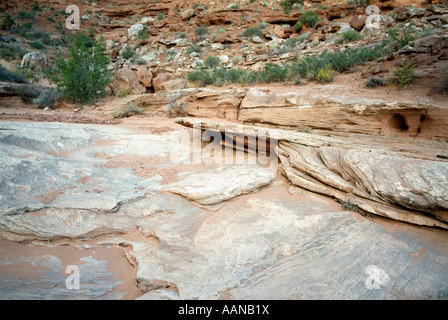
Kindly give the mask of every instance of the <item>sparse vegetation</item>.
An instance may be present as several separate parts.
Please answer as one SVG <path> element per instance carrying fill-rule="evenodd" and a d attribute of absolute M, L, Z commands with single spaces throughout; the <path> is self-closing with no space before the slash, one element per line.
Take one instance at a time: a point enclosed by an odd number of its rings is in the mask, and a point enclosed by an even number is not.
<path fill-rule="evenodd" d="M 38 107 L 43 109 L 46 108 L 52 108 L 56 102 L 63 100 L 63 96 L 62 92 L 55 90 L 48 90 L 42 94 L 38 97 L 32 100 L 33 103 L 38 105 Z"/>
<path fill-rule="evenodd" d="M 188 49 L 187 47 L 186 53 L 188 54 L 192 54 L 191 53 L 195 52 L 199 54 L 202 53 L 202 48 L 198 45 L 190 45 Z"/>
<path fill-rule="evenodd" d="M 143 110 L 142 110 L 135 105 L 135 103 L 131 102 L 129 102 L 126 106 L 122 107 L 115 111 L 112 115 L 112 117 L 116 119 L 119 118 L 131 117 L 131 116 L 144 114 Z"/>
<path fill-rule="evenodd" d="M 165 14 L 164 13 L 161 13 L 157 14 L 157 19 L 159 20 L 163 20 L 165 16 Z"/>
<path fill-rule="evenodd" d="M 218 85 L 223 85 L 231 83 L 248 84 L 254 83 L 295 81 L 299 77 L 319 81 L 330 81 L 336 72 L 343 72 L 356 65 L 381 57 L 384 53 L 382 48 L 371 48 L 369 49 L 363 48 L 358 49 L 348 48 L 343 51 L 339 50 L 334 52 L 325 51 L 318 55 L 299 58 L 283 64 L 277 64 L 267 63 L 262 71 L 239 70 L 235 69 L 228 70 L 224 68 L 216 68 L 211 70 L 199 69 L 188 74 L 188 80 L 203 86 L 211 84 Z"/>
<path fill-rule="evenodd" d="M 245 37 L 252 37 L 257 36 L 261 38 L 263 38 L 263 33 L 261 29 L 257 26 L 255 27 L 253 27 L 245 29 L 242 34 Z"/>
<path fill-rule="evenodd" d="M 126 60 L 131 58 L 133 56 L 134 52 L 129 45 L 127 45 L 121 50 L 120 54 L 122 58 Z"/>
<path fill-rule="evenodd" d="M 33 41 L 28 43 L 29 44 L 31 48 L 40 50 L 44 50 L 45 49 L 45 45 L 41 42 L 37 41 Z"/>
<path fill-rule="evenodd" d="M 27 50 L 22 46 L 18 44 L 0 42 L 0 58 L 4 59 L 8 61 L 19 59 L 22 59 L 23 55 L 27 53 Z"/>
<path fill-rule="evenodd" d="M 12 82 L 19 83 L 28 83 L 28 82 L 25 76 L 19 73 L 14 72 L 9 70 L 5 68 L 0 64 L 0 81 Z"/>
<path fill-rule="evenodd" d="M 350 42 L 355 41 L 362 39 L 362 37 L 361 33 L 355 30 L 348 30 L 342 33 L 343 40 Z"/>
<path fill-rule="evenodd" d="M 315 27 L 316 24 L 320 19 L 318 15 L 315 11 L 305 11 L 301 16 L 299 21 L 300 21 L 302 25 L 307 24 L 311 27 Z"/>
<path fill-rule="evenodd" d="M 386 85 L 386 81 L 380 78 L 375 77 L 371 77 L 366 83 L 366 87 L 372 88 L 376 88 L 377 87 Z"/>
<path fill-rule="evenodd" d="M 286 14 L 289 14 L 292 9 L 294 4 L 298 4 L 302 5 L 304 4 L 304 0 L 282 0 L 280 3 L 280 5 L 283 9 Z"/>
<path fill-rule="evenodd" d="M 15 25 L 15 21 L 12 17 L 8 12 L 6 12 L 3 18 L 1 25 L 1 29 L 5 30 L 9 30 L 10 29 Z"/>
<path fill-rule="evenodd" d="M 204 66 L 207 68 L 211 68 L 211 69 L 215 68 L 219 65 L 220 61 L 218 57 L 214 56 L 208 56 L 205 60 L 204 62 Z"/>
<path fill-rule="evenodd" d="M 336 72 L 332 69 L 331 65 L 327 65 L 322 68 L 318 70 L 317 71 L 315 75 L 313 76 L 316 81 L 321 83 L 326 82 L 331 82 L 336 74 Z"/>
<path fill-rule="evenodd" d="M 415 77 L 415 69 L 411 66 L 410 66 L 406 64 L 401 67 L 397 67 L 394 72 L 394 75 L 397 82 L 400 88 L 404 88 L 402 87 L 413 82 Z"/>
<path fill-rule="evenodd" d="M 348 200 L 346 201 L 341 201 L 342 207 L 343 210 L 346 211 L 357 211 L 357 206 L 350 201 L 352 200 Z"/>
<path fill-rule="evenodd" d="M 195 33 L 198 37 L 202 39 L 207 37 L 207 36 L 209 32 L 207 26 L 203 25 L 202 25 L 195 29 Z"/>

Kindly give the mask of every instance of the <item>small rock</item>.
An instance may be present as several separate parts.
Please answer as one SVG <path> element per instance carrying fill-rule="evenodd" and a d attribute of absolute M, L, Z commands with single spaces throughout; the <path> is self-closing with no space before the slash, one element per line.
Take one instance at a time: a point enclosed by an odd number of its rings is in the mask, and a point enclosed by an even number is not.
<path fill-rule="evenodd" d="M 189 8 L 185 10 L 181 13 L 181 18 L 184 20 L 188 20 L 190 18 L 195 15 L 195 10 L 193 8 Z"/>

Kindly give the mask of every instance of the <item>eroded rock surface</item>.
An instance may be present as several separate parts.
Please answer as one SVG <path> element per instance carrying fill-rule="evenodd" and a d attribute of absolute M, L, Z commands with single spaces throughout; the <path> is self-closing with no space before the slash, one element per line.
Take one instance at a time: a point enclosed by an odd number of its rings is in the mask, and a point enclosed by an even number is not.
<path fill-rule="evenodd" d="M 174 124 L 170 126 L 138 127 L 22 122 L 1 122 L 0 138 L 2 157 L 1 176 L 2 180 L 0 230 L 3 245 L 0 260 L 0 298 L 5 299 L 26 298 L 49 299 L 122 299 L 127 297 L 145 299 L 368 299 L 448 298 L 448 289 L 446 285 L 447 237 L 445 230 L 413 226 L 380 218 L 367 218 L 355 212 L 344 211 L 339 203 L 330 198 L 295 186 L 271 168 L 255 162 L 229 163 L 188 162 L 190 154 L 180 162 L 171 153 L 181 152 L 192 141 L 178 140 L 179 134 L 192 131 Z M 79 265 L 81 290 L 66 289 L 67 265 Z M 388 277 L 388 281 L 377 283 L 380 289 L 372 289 L 369 271 L 375 267 Z M 439 190 L 440 195 L 424 200 L 433 205 L 443 206 L 444 191 Z M 340 178 L 340 189 L 359 187 L 357 183 Z M 331 151 L 321 147 L 329 164 L 335 156 Z M 372 187 L 379 194 L 383 185 L 374 179 Z M 119 262 L 127 265 L 126 273 L 113 266 Z M 279 139 L 282 130 L 270 132 Z M 124 279 L 131 274 L 135 273 L 134 279 Z M 287 150 L 282 144 L 280 140 L 279 150 Z M 198 146 L 205 148 L 209 139 Z M 60 252 L 69 252 L 70 259 Z M 414 205 L 422 205 L 421 198 Z M 232 151 L 237 155 L 243 151 Z"/>

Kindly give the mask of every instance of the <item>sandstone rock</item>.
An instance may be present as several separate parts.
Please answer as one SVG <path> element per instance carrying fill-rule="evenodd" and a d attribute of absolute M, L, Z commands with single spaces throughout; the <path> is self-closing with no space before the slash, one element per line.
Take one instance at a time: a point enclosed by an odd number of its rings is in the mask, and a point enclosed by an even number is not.
<path fill-rule="evenodd" d="M 448 177 L 448 166 L 446 162 L 433 160 L 436 158 L 429 156 L 424 159 L 409 158 L 408 151 L 403 148 L 386 148 L 375 143 L 366 144 L 348 140 L 331 139 L 327 137 L 308 134 L 293 133 L 289 131 L 257 127 L 199 119 L 184 119 L 179 119 L 179 123 L 193 126 L 204 129 L 208 129 L 254 137 L 263 132 L 263 136 L 280 141 L 277 150 L 281 163 L 280 170 L 293 184 L 311 191 L 330 196 L 344 202 L 350 201 L 359 208 L 367 212 L 420 225 L 448 228 L 448 205 L 445 185 Z"/>
<path fill-rule="evenodd" d="M 286 37 L 285 35 L 285 31 L 283 27 L 278 25 L 274 27 L 273 32 L 277 37 L 282 38 L 282 39 Z"/>
<path fill-rule="evenodd" d="M 187 9 L 183 11 L 182 10 L 181 17 L 183 20 L 187 20 L 195 15 L 195 10 L 193 8 L 189 8 Z"/>
<path fill-rule="evenodd" d="M 211 169 L 207 171 L 202 171 L 198 173 L 191 173 L 185 172 L 180 175 L 180 180 L 171 185 L 167 185 L 164 190 L 177 194 L 203 205 L 213 205 L 232 198 L 239 195 L 255 191 L 271 182 L 275 177 L 277 173 L 261 166 L 251 165 L 234 165 L 228 164 L 216 169 Z"/>
<path fill-rule="evenodd" d="M 171 80 L 171 74 L 169 73 L 161 73 L 152 79 L 152 83 L 155 91 L 156 92 L 163 90 L 159 87 L 161 83 Z"/>
<path fill-rule="evenodd" d="M 145 87 L 141 84 L 140 84 L 138 79 L 134 71 L 128 68 L 122 68 L 115 73 L 109 86 L 115 94 L 121 90 L 129 90 L 133 94 L 142 94 L 146 92 Z"/>
<path fill-rule="evenodd" d="M 364 28 L 366 20 L 366 17 L 360 17 L 354 16 L 350 21 L 350 26 L 355 29 L 355 30 L 360 31 Z"/>
<path fill-rule="evenodd" d="M 240 32 L 236 31 L 228 31 L 220 33 L 217 34 L 214 40 L 214 42 L 219 43 L 233 43 L 238 42 L 238 37 L 240 33 Z"/>
<path fill-rule="evenodd" d="M 147 88 L 152 87 L 152 73 L 148 67 L 146 66 L 139 66 L 138 68 L 137 66 L 136 75 L 138 80 L 141 84 Z"/>
<path fill-rule="evenodd" d="M 309 38 L 310 41 L 322 41 L 326 38 L 325 37 L 323 34 L 319 33 L 316 32 L 316 33 L 311 34 Z"/>
<path fill-rule="evenodd" d="M 178 79 L 174 79 L 162 82 L 158 84 L 158 89 L 155 91 L 168 90 L 176 90 L 185 88 L 188 80 L 179 78 Z"/>

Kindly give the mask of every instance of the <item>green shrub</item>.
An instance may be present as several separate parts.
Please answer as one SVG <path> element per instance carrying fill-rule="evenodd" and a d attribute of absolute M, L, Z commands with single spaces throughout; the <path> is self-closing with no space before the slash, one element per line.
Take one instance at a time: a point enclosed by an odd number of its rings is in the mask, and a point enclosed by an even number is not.
<path fill-rule="evenodd" d="M 190 45 L 188 49 L 186 51 L 187 54 L 191 54 L 191 53 L 195 52 L 199 54 L 202 53 L 202 48 L 198 45 Z"/>
<path fill-rule="evenodd" d="M 361 33 L 355 30 L 348 30 L 342 33 L 343 40 L 350 42 L 355 41 L 362 39 L 362 37 Z"/>
<path fill-rule="evenodd" d="M 0 42 L 0 58 L 2 58 L 8 61 L 19 59 L 22 59 L 23 55 L 25 55 L 28 51 L 22 46 L 17 44 L 7 43 Z"/>
<path fill-rule="evenodd" d="M 373 88 L 379 87 L 380 86 L 384 86 L 386 83 L 386 81 L 380 78 L 372 77 L 365 83 L 366 87 Z"/>
<path fill-rule="evenodd" d="M 38 97 L 33 99 L 32 102 L 38 105 L 38 107 L 43 109 L 49 107 L 47 108 L 52 108 L 56 102 L 63 100 L 63 94 L 60 92 L 56 90 L 48 90 L 42 94 Z"/>
<path fill-rule="evenodd" d="M 300 58 L 281 65 L 269 63 L 260 71 L 254 71 L 233 69 L 229 70 L 222 68 L 196 70 L 187 75 L 189 81 L 204 86 L 211 84 L 218 86 L 233 83 L 246 84 L 266 82 L 278 82 L 293 81 L 297 82 L 297 79 L 304 78 L 323 82 L 330 81 L 336 72 L 343 72 L 354 66 L 364 62 L 376 59 L 385 54 L 382 48 L 362 48 L 358 49 L 348 48 L 343 51 L 328 52 L 327 50 L 316 56 L 309 56 Z"/>
<path fill-rule="evenodd" d="M 205 38 L 208 34 L 209 32 L 207 26 L 203 25 L 200 26 L 195 29 L 195 34 L 200 38 Z"/>
<path fill-rule="evenodd" d="M 40 50 L 44 50 L 45 49 L 45 45 L 42 43 L 38 41 L 33 41 L 28 43 L 29 44 L 31 48 Z"/>
<path fill-rule="evenodd" d="M 3 18 L 1 25 L 1 29 L 5 30 L 9 30 L 10 29 L 15 25 L 15 21 L 12 17 L 8 12 L 6 12 Z"/>
<path fill-rule="evenodd" d="M 98 98 L 106 94 L 105 89 L 111 79 L 111 73 L 107 69 L 109 61 L 109 57 L 104 54 L 105 45 L 101 42 L 97 43 L 86 35 L 84 31 L 70 38 L 68 46 L 69 52 L 67 58 L 59 57 L 54 60 L 54 69 L 49 77 L 51 81 L 57 85 L 58 89 L 62 90 L 68 100 L 78 102 L 93 102 Z"/>
<path fill-rule="evenodd" d="M 333 81 L 333 79 L 336 73 L 332 68 L 331 65 L 327 65 L 322 68 L 318 70 L 314 76 L 314 79 L 318 82 L 322 83 L 325 82 L 329 82 Z"/>
<path fill-rule="evenodd" d="M 161 13 L 157 14 L 157 19 L 159 20 L 163 20 L 165 16 L 165 14 L 164 13 Z"/>
<path fill-rule="evenodd" d="M 371 0 L 348 0 L 347 3 L 350 4 L 354 4 L 356 7 L 360 7 L 365 8 L 369 5 L 370 1 Z"/>
<path fill-rule="evenodd" d="M 245 37 L 252 37 L 257 36 L 261 38 L 263 37 L 263 33 L 261 29 L 257 26 L 255 27 L 253 27 L 245 29 L 242 34 Z"/>
<path fill-rule="evenodd" d="M 305 11 L 301 16 L 299 21 L 303 24 L 307 24 L 308 23 L 313 28 L 320 19 L 317 13 L 313 11 Z"/>
<path fill-rule="evenodd" d="M 397 67 L 394 72 L 394 76 L 400 87 L 401 88 L 405 85 L 409 84 L 413 82 L 415 77 L 415 69 L 411 66 L 405 64 L 401 67 Z"/>
<path fill-rule="evenodd" d="M 16 18 L 21 19 L 30 19 L 35 20 L 35 15 L 33 11 L 29 12 L 21 10 L 22 11 L 19 11 L 16 17 Z"/>
<path fill-rule="evenodd" d="M 120 53 L 121 57 L 126 60 L 131 58 L 133 56 L 134 52 L 129 45 L 126 45 Z"/>
<path fill-rule="evenodd" d="M 209 56 L 205 59 L 204 64 L 204 66 L 211 69 L 217 67 L 220 63 L 220 61 L 218 57 L 214 56 Z"/>
<path fill-rule="evenodd" d="M 28 82 L 25 76 L 19 73 L 14 72 L 9 70 L 5 68 L 0 64 L 0 81 L 12 82 L 19 83 L 28 83 Z"/>
<path fill-rule="evenodd" d="M 289 14 L 291 10 L 292 9 L 294 4 L 299 4 L 303 5 L 304 4 L 304 0 L 282 0 L 280 3 L 280 5 L 283 9 L 286 14 Z"/>

